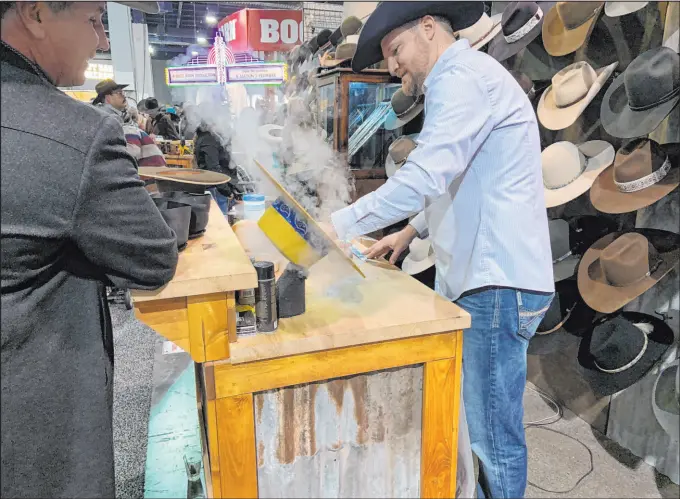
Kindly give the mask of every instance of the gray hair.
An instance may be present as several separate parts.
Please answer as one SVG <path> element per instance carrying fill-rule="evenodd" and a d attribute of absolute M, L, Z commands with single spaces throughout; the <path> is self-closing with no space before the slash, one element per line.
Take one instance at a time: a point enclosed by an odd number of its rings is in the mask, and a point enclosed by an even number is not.
<path fill-rule="evenodd" d="M 61 12 L 68 9 L 76 2 L 72 1 L 48 1 L 44 3 L 46 3 L 52 12 L 57 13 Z M 0 20 L 4 18 L 5 14 L 15 7 L 17 2 L 13 1 L 2 1 L 0 4 Z"/>

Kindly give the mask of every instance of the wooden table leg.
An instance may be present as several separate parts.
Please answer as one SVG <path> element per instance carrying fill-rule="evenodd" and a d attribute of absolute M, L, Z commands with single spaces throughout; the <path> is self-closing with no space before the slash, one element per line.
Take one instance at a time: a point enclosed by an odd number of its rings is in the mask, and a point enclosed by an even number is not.
<path fill-rule="evenodd" d="M 454 498 L 456 494 L 456 479 L 458 432 L 458 416 L 460 407 L 462 352 L 462 334 L 457 335 L 456 357 L 424 363 L 421 468 L 421 498 Z"/>
<path fill-rule="evenodd" d="M 253 398 L 253 394 L 245 394 L 215 400 L 217 418 L 221 496 L 225 498 L 258 498 L 256 442 Z"/>

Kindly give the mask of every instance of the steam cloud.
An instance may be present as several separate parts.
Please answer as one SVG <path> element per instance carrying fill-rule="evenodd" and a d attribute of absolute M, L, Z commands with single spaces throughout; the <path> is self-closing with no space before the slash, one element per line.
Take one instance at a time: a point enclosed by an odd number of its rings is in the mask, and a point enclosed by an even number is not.
<path fill-rule="evenodd" d="M 316 109 L 316 88 L 307 78 L 308 72 L 314 70 L 314 58 L 309 58 L 301 64 L 289 67 L 289 75 L 296 83 L 288 88 L 285 105 L 280 103 L 274 112 L 267 113 L 269 120 L 283 126 L 279 140 L 267 139 L 259 125 L 260 115 L 254 108 L 244 108 L 234 120 L 229 107 L 222 104 L 222 92 L 196 92 L 197 88 L 174 89 L 183 95 L 172 95 L 178 100 L 195 104 L 185 106 L 189 128 L 195 128 L 202 123 L 206 124 L 218 135 L 231 154 L 232 162 L 241 167 L 256 183 L 257 192 L 277 198 L 279 193 L 263 176 L 253 160 L 259 161 L 316 220 L 327 221 L 332 212 L 349 204 L 354 186 L 345 158 L 334 151 L 325 133 L 317 123 L 313 110 Z M 275 165 L 275 158 L 278 163 L 287 167 L 288 173 Z"/>

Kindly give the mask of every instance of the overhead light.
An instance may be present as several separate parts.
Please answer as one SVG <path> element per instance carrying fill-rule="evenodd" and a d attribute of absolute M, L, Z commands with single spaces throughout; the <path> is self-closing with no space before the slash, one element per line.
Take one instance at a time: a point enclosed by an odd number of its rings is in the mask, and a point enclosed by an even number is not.
<path fill-rule="evenodd" d="M 155 52 L 155 50 L 153 46 L 151 45 L 149 45 L 148 49 L 150 54 L 154 54 Z"/>
<path fill-rule="evenodd" d="M 199 52 L 197 51 L 192 51 L 192 56 L 198 56 L 199 54 Z"/>
<path fill-rule="evenodd" d="M 196 39 L 197 43 L 202 44 L 208 43 L 206 38 L 202 36 L 198 36 Z"/>
<path fill-rule="evenodd" d="M 210 14 L 208 14 L 205 19 L 207 24 L 212 25 L 216 24 L 217 22 L 217 18 L 214 16 Z"/>

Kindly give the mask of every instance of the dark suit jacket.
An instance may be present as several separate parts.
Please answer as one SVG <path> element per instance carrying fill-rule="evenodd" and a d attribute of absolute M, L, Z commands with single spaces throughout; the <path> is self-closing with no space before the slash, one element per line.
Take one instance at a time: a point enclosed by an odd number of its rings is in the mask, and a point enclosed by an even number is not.
<path fill-rule="evenodd" d="M 113 117 L 69 97 L 52 84 L 42 70 L 6 45 L 0 42 L 1 156 L 1 391 L 1 497 L 114 497 L 113 441 L 112 430 L 113 342 L 105 285 L 150 289 L 166 284 L 174 275 L 178 256 L 175 235 L 162 218 L 137 174 L 134 159 L 128 154 L 121 124 Z"/>
<path fill-rule="evenodd" d="M 196 131 L 194 142 L 194 152 L 198 168 L 208 170 L 227 175 L 231 178 L 230 182 L 216 186 L 218 191 L 225 196 L 229 197 L 233 195 L 238 195 L 242 194 L 242 190 L 238 182 L 237 170 L 231 163 L 230 155 L 227 149 L 223 146 L 222 142 L 218 136 L 203 128 L 199 127 Z"/>

